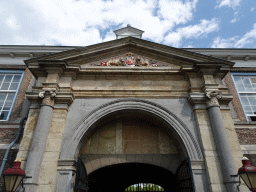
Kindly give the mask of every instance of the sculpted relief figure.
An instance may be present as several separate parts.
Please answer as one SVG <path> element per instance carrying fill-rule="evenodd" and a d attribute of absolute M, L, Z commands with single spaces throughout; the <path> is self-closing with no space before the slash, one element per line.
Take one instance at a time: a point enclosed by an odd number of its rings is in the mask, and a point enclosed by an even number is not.
<path fill-rule="evenodd" d="M 145 66 L 145 67 L 149 66 L 149 62 L 148 59 L 144 59 L 139 57 L 137 59 L 136 66 Z"/>
<path fill-rule="evenodd" d="M 125 66 L 136 67 L 134 66 L 141 67 L 156 67 L 158 66 L 156 61 L 154 61 L 147 59 L 143 59 L 145 58 L 138 56 L 136 59 L 133 54 L 134 53 L 128 52 L 130 53 L 127 53 L 125 58 L 123 57 L 111 58 L 110 60 L 106 61 L 101 61 L 101 63 L 99 64 L 91 64 L 94 66 Z"/>

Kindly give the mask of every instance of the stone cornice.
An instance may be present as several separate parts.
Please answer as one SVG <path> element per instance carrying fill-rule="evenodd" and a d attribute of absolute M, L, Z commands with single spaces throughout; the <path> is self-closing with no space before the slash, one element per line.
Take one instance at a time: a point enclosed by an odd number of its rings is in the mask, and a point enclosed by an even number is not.
<path fill-rule="evenodd" d="M 198 105 L 205 105 L 207 100 L 206 94 L 204 93 L 190 93 L 188 98 L 188 102 L 193 106 Z M 220 100 L 219 98 L 219 104 L 222 105 L 227 105 L 232 101 L 233 97 L 231 94 L 223 93 L 222 92 L 222 96 Z"/>
<path fill-rule="evenodd" d="M 64 104 L 71 105 L 73 103 L 74 99 L 74 94 L 70 92 L 57 92 L 57 93 L 54 98 L 54 102 L 57 104 Z M 37 95 L 40 93 L 36 92 L 27 92 L 26 95 L 27 98 L 30 102 L 35 103 L 39 103 L 43 100 Z"/>
<path fill-rule="evenodd" d="M 247 59 L 252 60 L 256 60 L 256 49 L 245 49 L 227 48 L 213 48 L 215 49 L 209 48 L 184 48 L 182 49 L 186 50 L 203 54 L 213 56 L 211 57 L 221 58 L 229 61 L 232 60 L 245 60 Z"/>

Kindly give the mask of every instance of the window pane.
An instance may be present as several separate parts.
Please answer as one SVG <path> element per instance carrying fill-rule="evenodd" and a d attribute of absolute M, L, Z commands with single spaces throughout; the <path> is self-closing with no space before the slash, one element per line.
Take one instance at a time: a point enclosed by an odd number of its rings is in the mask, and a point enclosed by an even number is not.
<path fill-rule="evenodd" d="M 4 102 L 6 98 L 7 94 L 8 93 L 0 93 L 0 102 Z"/>
<path fill-rule="evenodd" d="M 243 81 L 244 83 L 245 84 L 250 84 L 249 78 L 247 77 L 246 78 L 245 77 Z"/>
<path fill-rule="evenodd" d="M 256 92 L 256 84 L 252 84 L 253 91 Z"/>
<path fill-rule="evenodd" d="M 6 120 L 7 119 L 8 113 L 10 111 L 3 111 L 1 112 L 0 113 L 0 120 Z"/>
<path fill-rule="evenodd" d="M 12 83 L 9 89 L 10 90 L 17 90 L 18 84 L 19 83 Z"/>
<path fill-rule="evenodd" d="M 12 101 L 14 97 L 15 93 L 8 93 L 7 101 L 12 102 Z"/>
<path fill-rule="evenodd" d="M 256 106 L 253 106 L 252 109 L 254 115 L 256 115 Z"/>
<path fill-rule="evenodd" d="M 242 96 L 244 97 L 241 97 L 242 105 L 249 105 L 249 102 L 246 96 Z"/>
<path fill-rule="evenodd" d="M 6 102 L 3 108 L 3 110 L 10 110 L 12 102 Z"/>
<path fill-rule="evenodd" d="M 245 113 L 248 114 L 252 114 L 252 112 L 251 107 L 244 107 Z"/>
<path fill-rule="evenodd" d="M 250 85 L 252 84 L 246 84 L 244 85 L 245 87 L 245 91 L 248 92 L 252 92 L 253 90 L 252 86 Z"/>
<path fill-rule="evenodd" d="M 251 106 L 252 105 L 256 105 L 256 100 L 255 96 L 251 96 L 249 97 L 248 98 Z"/>
<path fill-rule="evenodd" d="M 13 77 L 13 75 L 6 75 L 4 82 L 6 83 L 11 82 L 11 81 Z"/>
<path fill-rule="evenodd" d="M 241 77 L 237 76 L 234 76 L 235 83 L 238 84 L 242 84 L 242 80 Z"/>
<path fill-rule="evenodd" d="M 0 75 L 0 82 L 1 84 L 5 75 Z"/>
<path fill-rule="evenodd" d="M 238 91 L 242 91 L 240 92 L 245 91 L 243 84 L 239 85 L 237 85 L 237 86 Z"/>
<path fill-rule="evenodd" d="M 0 110 L 2 110 L 3 104 L 5 103 L 1 102 L 0 103 Z"/>
<path fill-rule="evenodd" d="M 10 83 L 3 83 L 1 89 L 2 90 L 8 90 Z"/>
<path fill-rule="evenodd" d="M 13 82 L 17 82 L 18 83 L 20 81 L 21 75 L 14 75 Z"/>

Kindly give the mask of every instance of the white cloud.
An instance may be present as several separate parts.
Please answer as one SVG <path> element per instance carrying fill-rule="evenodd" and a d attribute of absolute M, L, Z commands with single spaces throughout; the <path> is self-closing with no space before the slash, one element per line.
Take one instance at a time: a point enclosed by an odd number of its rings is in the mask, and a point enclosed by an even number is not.
<path fill-rule="evenodd" d="M 220 30 L 219 29 L 219 21 L 215 18 L 214 18 L 210 20 L 201 20 L 201 22 L 199 24 L 195 25 L 191 25 L 186 27 L 180 28 L 179 28 L 174 32 L 169 33 L 165 38 L 165 43 L 176 47 L 180 47 L 182 43 L 183 39 L 189 39 L 196 38 L 194 39 L 206 37 L 209 33 Z"/>
<path fill-rule="evenodd" d="M 214 48 L 243 48 L 256 42 L 256 22 L 253 26 L 253 29 L 245 34 L 245 35 L 241 37 L 237 36 L 225 39 L 220 37 L 215 38 L 211 47 Z"/>
<path fill-rule="evenodd" d="M 6 22 L 7 26 L 11 28 L 13 30 L 15 30 L 19 29 L 20 26 L 19 25 L 17 22 L 17 20 L 15 16 L 11 14 L 6 20 Z"/>
<path fill-rule="evenodd" d="M 231 23 L 234 23 L 238 21 L 239 20 L 238 15 L 239 12 L 237 10 L 234 14 L 234 17 L 231 21 Z"/>
<path fill-rule="evenodd" d="M 58 44 L 65 45 L 79 45 L 84 46 L 110 40 L 116 36 L 110 33 L 118 27 L 125 26 L 129 23 L 134 27 L 145 31 L 142 37 L 153 40 L 156 42 L 162 42 L 165 34 L 175 26 L 181 24 L 185 24 L 193 19 L 193 14 L 195 10 L 198 0 L 120 0 L 113 0 L 109 1 L 101 0 L 46 0 L 13 0 L 12 2 L 8 1 L 0 1 L 0 7 L 5 7 L 5 9 L 0 9 L 0 33 L 6 35 L 0 39 L 0 44 L 37 44 L 54 45 Z M 10 13 L 14 14 L 12 17 Z"/>
<path fill-rule="evenodd" d="M 252 13 L 255 9 L 255 7 L 252 7 L 250 10 Z"/>
<path fill-rule="evenodd" d="M 217 7 L 219 8 L 227 6 L 228 7 L 235 9 L 239 6 L 242 0 L 218 0 L 217 3 L 218 3 Z"/>

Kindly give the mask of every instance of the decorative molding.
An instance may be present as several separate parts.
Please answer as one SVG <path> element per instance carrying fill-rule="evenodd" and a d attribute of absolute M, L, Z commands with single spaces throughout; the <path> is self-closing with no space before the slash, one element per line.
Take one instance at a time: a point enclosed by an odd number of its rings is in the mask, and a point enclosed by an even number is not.
<path fill-rule="evenodd" d="M 58 91 L 57 93 L 55 92 L 56 95 L 52 98 L 51 97 L 52 101 L 54 97 L 54 103 L 59 104 L 64 104 L 71 105 L 74 100 L 74 94 L 71 92 L 62 92 Z M 42 98 L 38 95 L 43 95 L 43 93 L 35 92 L 26 92 L 26 96 L 29 101 L 34 105 L 38 105 L 39 107 L 39 102 L 40 104 Z M 42 90 L 41 92 L 43 92 Z"/>
<path fill-rule="evenodd" d="M 228 107 L 227 105 L 232 101 L 233 97 L 231 94 L 218 92 L 219 93 L 221 93 L 221 95 L 222 96 L 218 95 L 219 99 L 221 96 L 221 98 L 219 101 L 214 95 L 216 93 L 210 94 L 208 90 L 208 96 L 206 96 L 206 93 L 190 93 L 188 97 L 188 102 L 192 105 L 194 109 L 205 109 L 209 107 L 210 106 L 206 106 L 208 102 L 209 105 L 216 105 L 216 99 L 217 99 L 217 106 L 223 105 L 222 108 L 226 108 Z M 212 104 L 209 103 L 212 102 Z M 214 99 L 215 101 L 213 101 Z M 209 98 L 210 97 L 212 98 Z"/>
<path fill-rule="evenodd" d="M 49 97 L 52 98 L 56 96 L 56 91 L 52 90 L 44 90 L 40 92 L 39 92 L 38 96 L 41 98 Z"/>
<path fill-rule="evenodd" d="M 218 91 L 206 91 L 205 96 L 206 94 L 206 98 L 208 98 L 206 101 L 206 106 L 207 108 L 215 106 L 219 107 L 220 105 L 218 100 L 222 98 L 222 93 Z"/>
<path fill-rule="evenodd" d="M 38 96 L 43 99 L 42 101 L 42 105 L 41 103 L 42 107 L 44 105 L 54 107 L 54 98 L 56 95 L 56 91 L 54 90 L 45 90 L 47 89 L 44 90 L 40 92 L 39 92 Z"/>

